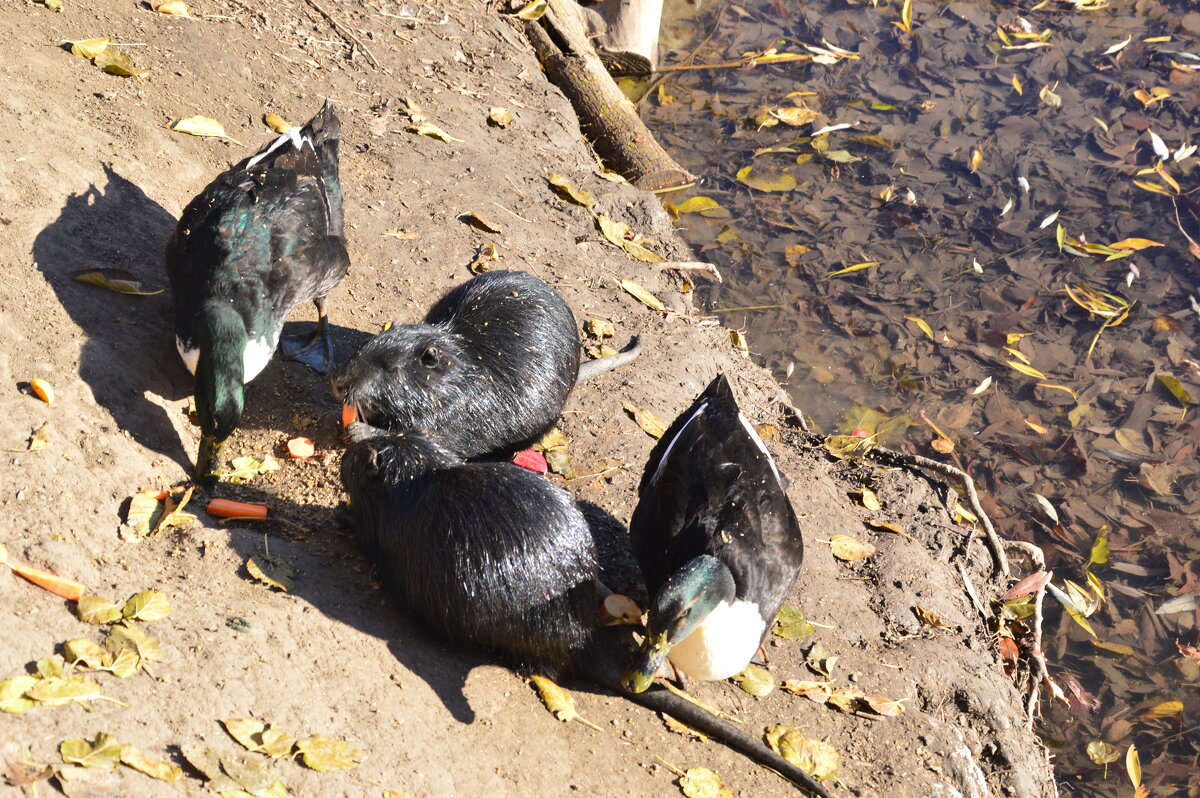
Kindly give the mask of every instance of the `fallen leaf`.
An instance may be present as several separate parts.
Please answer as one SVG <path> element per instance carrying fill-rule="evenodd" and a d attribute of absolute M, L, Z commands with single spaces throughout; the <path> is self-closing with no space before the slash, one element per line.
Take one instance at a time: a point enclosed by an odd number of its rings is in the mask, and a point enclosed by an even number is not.
<path fill-rule="evenodd" d="M 453 137 L 432 123 L 426 121 L 418 124 L 407 126 L 405 131 L 437 139 L 445 143 L 465 142 L 465 140 Z"/>
<path fill-rule="evenodd" d="M 573 697 L 565 690 L 549 679 L 539 675 L 533 675 L 529 678 L 549 711 L 560 721 L 567 722 L 577 720 L 600 732 L 600 728 L 580 716 L 575 709 Z"/>
<path fill-rule="evenodd" d="M 12 714 L 20 714 L 36 706 L 37 702 L 26 695 L 29 689 L 38 683 L 39 679 L 28 675 L 24 675 L 0 682 L 0 711 Z"/>
<path fill-rule="evenodd" d="M 937 614 L 918 605 L 913 605 L 912 611 L 921 622 L 927 626 L 934 628 L 943 628 L 947 626 L 943 619 Z"/>
<path fill-rule="evenodd" d="M 111 735 L 99 731 L 93 741 L 80 738 L 74 738 L 63 741 L 59 748 L 63 761 L 91 768 L 116 768 L 120 761 L 122 745 Z"/>
<path fill-rule="evenodd" d="M 801 611 L 789 605 L 782 605 L 774 620 L 773 631 L 776 636 L 786 639 L 801 639 L 813 633 L 815 629 L 806 619 Z"/>
<path fill-rule="evenodd" d="M 266 556 L 256 556 L 249 559 L 246 566 L 248 571 L 253 578 L 270 586 L 289 593 L 295 586 L 295 573 L 293 567 L 285 561 L 274 557 Z"/>
<path fill-rule="evenodd" d="M 73 664 L 80 664 L 92 668 L 99 668 L 105 666 L 110 657 L 101 646 L 91 639 L 82 638 L 66 641 L 63 645 L 63 655 L 66 662 Z"/>
<path fill-rule="evenodd" d="M 93 268 L 80 271 L 73 275 L 73 279 L 123 294 L 141 296 L 150 296 L 163 293 L 163 289 L 152 291 L 143 291 L 140 281 L 134 274 L 124 269 L 114 268 Z"/>
<path fill-rule="evenodd" d="M 865 559 L 875 553 L 875 548 L 873 544 L 861 542 L 850 536 L 838 533 L 831 537 L 831 549 L 834 556 L 841 560 L 849 562 Z"/>
<path fill-rule="evenodd" d="M 53 772 L 53 768 L 49 766 L 40 766 L 26 760 L 25 747 L 14 735 L 8 735 L 0 740 L 0 775 L 9 786 L 20 787 L 33 784 L 49 777 Z M 37 793 L 33 791 L 35 798 Z"/>
<path fill-rule="evenodd" d="M 178 780 L 183 774 L 182 768 L 168 761 L 154 760 L 149 759 L 141 750 L 132 745 L 126 745 L 121 748 L 119 757 L 121 763 L 157 780 L 172 782 Z"/>
<path fill-rule="evenodd" d="M 344 740 L 318 735 L 296 741 L 295 746 L 302 764 L 313 770 L 324 772 L 354 768 L 365 759 L 366 753 L 353 748 Z"/>
<path fill-rule="evenodd" d="M 1028 575 L 1009 588 L 1002 596 L 1002 600 L 1012 600 L 1023 596 L 1036 594 L 1053 576 L 1053 572 L 1048 572 L 1044 570 L 1039 570 Z"/>
<path fill-rule="evenodd" d="M 656 439 L 661 438 L 668 426 L 665 422 L 651 411 L 639 408 L 628 402 L 624 404 L 624 409 L 647 434 Z"/>
<path fill-rule="evenodd" d="M 296 740 L 274 726 L 252 718 L 232 718 L 220 720 L 232 737 L 251 752 L 264 754 L 273 758 L 291 757 Z"/>
<path fill-rule="evenodd" d="M 101 697 L 101 689 L 98 683 L 90 679 L 76 676 L 69 678 L 53 677 L 39 680 L 25 692 L 26 696 L 46 706 L 58 706 L 78 702 L 92 701 Z"/>
<path fill-rule="evenodd" d="M 1163 373 L 1158 373 L 1156 378 L 1180 403 L 1185 408 L 1193 403 L 1190 395 L 1177 378 L 1171 375 Z"/>
<path fill-rule="evenodd" d="M 512 15 L 526 21 L 534 21 L 541 18 L 545 13 L 548 7 L 548 0 L 531 0 Z"/>
<path fill-rule="evenodd" d="M 615 334 L 615 327 L 611 322 L 597 319 L 591 319 L 585 323 L 584 327 L 586 332 L 597 338 L 612 338 Z"/>
<path fill-rule="evenodd" d="M 1130 744 L 1127 750 L 1125 762 L 1128 775 L 1135 789 L 1141 786 L 1142 782 L 1142 771 L 1139 756 L 1135 745 Z"/>
<path fill-rule="evenodd" d="M 27 451 L 37 451 L 46 448 L 50 442 L 50 437 L 49 432 L 51 423 L 47 420 L 40 425 L 39 427 L 32 431 L 28 445 Z"/>
<path fill-rule="evenodd" d="M 166 618 L 170 613 L 172 608 L 168 599 L 162 592 L 155 590 L 146 590 L 135 595 L 128 600 L 122 610 L 122 617 L 145 622 L 152 622 Z"/>
<path fill-rule="evenodd" d="M 750 356 L 750 352 L 747 338 L 743 332 L 736 330 L 730 330 L 729 334 L 731 342 L 742 358 L 748 359 Z"/>
<path fill-rule="evenodd" d="M 896 717 L 904 713 L 905 709 L 902 702 L 899 700 L 890 699 L 884 695 L 863 695 L 861 701 L 873 711 L 880 715 L 887 717 Z"/>
<path fill-rule="evenodd" d="M 695 213 L 702 213 L 721 208 L 720 204 L 715 200 L 710 197 L 704 196 L 693 196 L 678 205 L 677 209 L 680 214 Z"/>
<path fill-rule="evenodd" d="M 1175 716 L 1183 712 L 1184 706 L 1184 702 L 1174 699 L 1159 702 L 1150 706 L 1133 718 L 1136 721 L 1140 721 L 1151 720 Z"/>
<path fill-rule="evenodd" d="M 638 284 L 630 280 L 621 280 L 619 284 L 621 288 L 652 309 L 664 313 L 667 309 L 664 303 L 655 296 Z"/>
<path fill-rule="evenodd" d="M 750 664 L 742 672 L 734 676 L 733 679 L 743 691 L 757 697 L 763 697 L 770 694 L 775 689 L 775 681 L 773 675 L 766 669 L 761 666 Z"/>
<path fill-rule="evenodd" d="M 673 717 L 664 713 L 660 713 L 661 718 L 668 729 L 675 732 L 686 736 L 693 737 L 703 742 L 709 739 L 705 734 L 677 720 Z"/>
<path fill-rule="evenodd" d="M 212 118 L 200 115 L 176 120 L 167 126 L 173 131 L 201 137 L 221 137 L 236 141 L 227 135 L 223 126 L 220 122 Z"/>
<path fill-rule="evenodd" d="M 790 762 L 800 768 L 819 781 L 823 781 L 836 778 L 839 761 L 839 755 L 833 747 L 819 740 L 806 737 L 797 729 L 776 725 L 766 729 L 765 738 L 770 747 Z"/>
<path fill-rule="evenodd" d="M 108 637 L 105 642 L 106 648 L 117 656 L 123 651 L 128 651 L 136 654 L 141 660 L 154 661 L 161 659 L 162 654 L 161 645 L 128 620 L 124 620 L 110 627 Z M 114 658 L 114 668 L 117 663 Z"/>
<path fill-rule="evenodd" d="M 513 123 L 513 118 L 511 113 L 506 108 L 500 107 L 493 107 L 489 109 L 488 118 L 488 124 L 502 128 L 506 128 Z"/>
<path fill-rule="evenodd" d="M 232 484 L 245 482 L 260 474 L 280 470 L 280 464 L 270 454 L 261 459 L 251 456 L 244 456 L 231 460 L 232 471 L 222 474 L 221 478 Z"/>
<path fill-rule="evenodd" d="M 613 219 L 604 214 L 595 214 L 595 220 L 598 228 L 609 242 L 620 248 L 632 257 L 645 262 L 665 263 L 665 258 L 641 245 L 628 226 L 624 223 Z"/>
<path fill-rule="evenodd" d="M 867 261 L 851 265 L 835 271 L 828 272 L 823 276 L 826 278 L 847 274 L 873 267 L 882 264 L 878 261 Z"/>
<path fill-rule="evenodd" d="M 679 779 L 679 785 L 682 792 L 688 798 L 734 798 L 735 794 L 721 779 L 715 772 L 703 767 L 689 768 Z"/>
<path fill-rule="evenodd" d="M 268 113 L 263 116 L 263 123 L 271 130 L 276 133 L 281 135 L 287 132 L 293 128 L 288 122 L 278 115 L 273 113 Z"/>
<path fill-rule="evenodd" d="M 1119 749 L 1104 741 L 1093 741 L 1088 743 L 1085 750 L 1090 759 L 1095 763 L 1101 765 L 1108 764 L 1114 762 L 1120 758 L 1120 754 Z"/>
<path fill-rule="evenodd" d="M 68 41 L 71 46 L 71 52 L 75 55 L 90 60 L 96 58 L 99 54 L 105 50 L 112 39 L 107 37 L 101 37 L 92 39 Z"/>
<path fill-rule="evenodd" d="M 195 19 L 190 15 L 190 11 L 186 3 L 181 0 L 152 0 L 151 6 L 153 10 L 159 13 L 176 16 L 181 16 L 191 19 Z"/>
<path fill-rule="evenodd" d="M 75 610 L 78 618 L 86 623 L 98 625 L 110 623 L 120 620 L 122 616 L 121 610 L 114 604 L 95 596 L 85 595 L 80 598 L 76 604 Z"/>
<path fill-rule="evenodd" d="M 494 234 L 503 234 L 503 229 L 489 220 L 474 212 L 459 215 L 458 219 L 466 224 L 482 231 Z"/>
<path fill-rule="evenodd" d="M 476 252 L 474 259 L 468 266 L 469 271 L 475 274 L 479 274 L 489 271 L 491 262 L 499 260 L 498 250 L 494 243 L 489 242 L 480 245 Z"/>
<path fill-rule="evenodd" d="M 1030 493 L 1042 508 L 1047 515 L 1055 524 L 1059 524 L 1060 520 L 1057 511 L 1046 497 L 1037 493 Z"/>
<path fill-rule="evenodd" d="M 566 176 L 554 173 L 549 173 L 546 178 L 559 196 L 581 206 L 590 208 L 595 204 L 595 200 L 589 192 L 575 187 Z"/>

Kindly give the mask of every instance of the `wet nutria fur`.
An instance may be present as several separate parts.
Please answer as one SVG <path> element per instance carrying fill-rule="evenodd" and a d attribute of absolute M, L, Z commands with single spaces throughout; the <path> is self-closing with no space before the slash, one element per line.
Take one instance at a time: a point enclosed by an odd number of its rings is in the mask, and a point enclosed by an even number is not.
<path fill-rule="evenodd" d="M 582 676 L 655 711 L 665 712 L 724 743 L 818 795 L 827 795 L 807 774 L 743 732 L 657 685 L 642 693 L 630 694 L 619 683 L 630 654 L 628 629 L 597 629 L 598 563 L 589 528 L 569 494 L 543 478 L 507 462 L 468 463 L 421 433 L 383 434 L 365 424 L 352 424 L 346 433 L 351 443 L 341 463 L 342 482 L 349 494 L 352 525 L 363 551 L 377 564 L 394 599 L 434 632 L 451 641 L 489 650 L 519 668 L 547 673 Z"/>
<path fill-rule="evenodd" d="M 530 273 L 495 270 L 481 275 L 452 290 L 434 305 L 422 324 L 396 325 L 376 336 L 333 374 L 334 390 L 343 403 L 358 410 L 359 420 L 382 430 L 435 430 L 439 445 L 465 458 L 516 450 L 536 440 L 557 421 L 573 385 L 637 357 L 636 344 L 626 355 L 594 361 L 580 369 L 580 344 L 575 318 L 560 293 Z"/>

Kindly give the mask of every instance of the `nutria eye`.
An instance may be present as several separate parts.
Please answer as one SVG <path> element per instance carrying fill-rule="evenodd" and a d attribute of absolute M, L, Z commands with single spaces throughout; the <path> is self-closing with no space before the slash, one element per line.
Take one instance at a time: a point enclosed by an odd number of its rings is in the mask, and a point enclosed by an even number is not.
<path fill-rule="evenodd" d="M 424 351 L 420 359 L 422 364 L 427 368 L 436 368 L 440 363 L 438 350 L 432 346 Z"/>

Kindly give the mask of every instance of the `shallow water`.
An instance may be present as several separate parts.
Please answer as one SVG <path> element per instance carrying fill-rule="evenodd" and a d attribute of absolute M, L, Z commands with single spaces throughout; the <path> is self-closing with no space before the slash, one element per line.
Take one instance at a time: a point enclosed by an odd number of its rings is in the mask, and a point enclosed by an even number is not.
<path fill-rule="evenodd" d="M 697 287 L 705 308 L 746 333 L 752 355 L 784 380 L 796 403 L 825 430 L 864 428 L 882 442 L 964 467 L 986 492 L 985 507 L 1002 534 L 1042 545 L 1057 586 L 1080 585 L 1079 604 L 1099 603 L 1087 619 L 1094 638 L 1048 597 L 1045 648 L 1066 701 L 1045 701 L 1041 733 L 1053 750 L 1063 791 L 1087 795 L 1131 795 L 1124 757 L 1135 744 L 1152 795 L 1200 795 L 1200 653 L 1186 647 L 1200 645 L 1200 470 L 1194 402 L 1200 402 L 1200 245 L 1200 208 L 1187 194 L 1200 186 L 1194 143 L 1200 145 L 1200 12 L 1184 2 L 1071 3 L 915 2 L 910 32 L 902 29 L 902 4 L 755 0 L 706 4 L 670 3 L 663 33 L 663 65 L 728 63 L 769 49 L 827 60 L 676 71 L 653 83 L 639 110 L 666 148 L 703 182 L 662 199 L 685 212 L 704 196 L 720 207 L 680 213 L 679 226 L 701 258 L 717 265 L 726 282 Z M 1094 741 L 1108 742 L 1121 757 L 1106 769 L 1084 751 Z M 1009 631 L 1025 646 L 1028 631 L 1017 621 Z M 851 125 L 813 137 L 822 127 Z"/>

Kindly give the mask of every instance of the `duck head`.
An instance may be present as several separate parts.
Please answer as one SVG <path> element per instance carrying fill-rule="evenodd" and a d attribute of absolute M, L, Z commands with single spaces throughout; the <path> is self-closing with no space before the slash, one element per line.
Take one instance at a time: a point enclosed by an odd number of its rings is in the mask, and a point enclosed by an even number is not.
<path fill-rule="evenodd" d="M 217 482 L 220 466 L 220 455 L 225 442 L 239 422 L 243 407 L 244 354 L 248 338 L 244 322 L 230 306 L 213 303 L 205 307 L 199 338 L 199 354 L 195 375 L 195 402 L 202 433 L 196 466 L 196 479 L 206 485 Z"/>
<path fill-rule="evenodd" d="M 643 692 L 649 687 L 672 647 L 689 636 L 720 603 L 734 601 L 736 589 L 733 577 L 728 567 L 715 557 L 705 554 L 690 560 L 668 578 L 654 598 L 649 609 L 645 639 L 622 678 L 623 687 L 635 693 Z"/>

